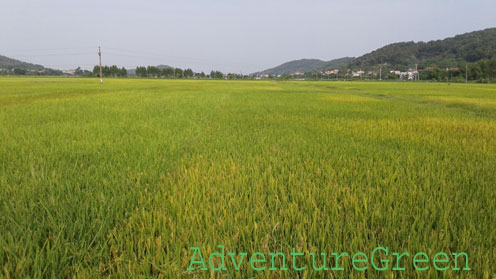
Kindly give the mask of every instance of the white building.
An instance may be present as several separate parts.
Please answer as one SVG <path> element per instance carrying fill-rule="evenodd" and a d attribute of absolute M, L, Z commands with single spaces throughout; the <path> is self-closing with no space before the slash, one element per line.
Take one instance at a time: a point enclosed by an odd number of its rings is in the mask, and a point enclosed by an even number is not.
<path fill-rule="evenodd" d="M 352 73 L 352 77 L 361 77 L 365 72 L 361 70 L 357 71 L 353 71 Z"/>
<path fill-rule="evenodd" d="M 415 80 L 418 75 L 418 71 L 415 69 L 409 69 L 407 75 L 409 80 Z"/>
<path fill-rule="evenodd" d="M 328 75 L 335 74 L 333 75 L 338 75 L 339 71 L 338 69 L 334 69 L 332 70 L 326 70 L 323 74 Z"/>
<path fill-rule="evenodd" d="M 291 76 L 302 76 L 306 73 L 302 72 L 295 72 L 291 74 L 289 75 Z"/>

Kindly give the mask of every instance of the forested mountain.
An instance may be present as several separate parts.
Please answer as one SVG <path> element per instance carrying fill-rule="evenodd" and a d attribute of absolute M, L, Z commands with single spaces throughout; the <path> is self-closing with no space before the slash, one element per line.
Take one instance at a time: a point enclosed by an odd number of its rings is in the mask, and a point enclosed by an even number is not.
<path fill-rule="evenodd" d="M 427 42 L 404 42 L 391 44 L 355 59 L 351 64 L 352 67 L 360 67 L 375 66 L 379 64 L 387 63 L 393 66 L 411 66 L 418 63 L 420 67 L 430 66 L 449 67 L 459 66 L 468 62 L 475 62 L 496 57 L 496 28 L 485 29 L 485 30 L 468 33 L 445 39 Z"/>
<path fill-rule="evenodd" d="M 340 67 L 345 65 L 354 60 L 354 58 L 346 57 L 329 61 L 325 61 L 317 59 L 304 59 L 292 61 L 283 64 L 276 67 L 259 72 L 254 74 L 266 74 L 277 75 L 290 74 L 296 72 L 309 72 L 325 70 L 326 69 Z"/>
<path fill-rule="evenodd" d="M 343 57 L 345 58 L 340 58 L 332 60 L 329 61 L 325 63 L 324 67 L 323 67 L 319 70 L 325 70 L 329 69 L 338 68 L 346 66 L 356 58 L 350 57 Z"/>
<path fill-rule="evenodd" d="M 4 56 L 0 55 L 0 69 L 12 69 L 14 68 L 28 70 L 35 70 L 44 69 L 44 67 L 42 66 L 24 62 Z"/>
<path fill-rule="evenodd" d="M 485 29 L 485 30 L 472 32 L 441 40 L 425 42 L 406 42 L 394 43 L 381 48 L 364 55 L 357 58 L 351 58 L 347 57 L 326 62 L 318 59 L 304 59 L 288 62 L 274 68 L 259 72 L 254 74 L 287 74 L 295 72 L 315 72 L 335 68 L 340 68 L 363 69 L 372 68 L 376 69 L 379 64 L 387 63 L 388 67 L 401 69 L 412 67 L 416 64 L 421 68 L 429 66 L 440 67 L 459 67 L 468 62 L 471 63 L 496 58 L 496 28 Z"/>
<path fill-rule="evenodd" d="M 266 74 L 277 75 L 288 74 L 296 72 L 309 72 L 314 71 L 319 68 L 321 68 L 325 65 L 325 61 L 317 59 L 299 59 L 301 60 L 296 60 L 288 62 L 272 68 L 259 72 L 254 74 Z"/>

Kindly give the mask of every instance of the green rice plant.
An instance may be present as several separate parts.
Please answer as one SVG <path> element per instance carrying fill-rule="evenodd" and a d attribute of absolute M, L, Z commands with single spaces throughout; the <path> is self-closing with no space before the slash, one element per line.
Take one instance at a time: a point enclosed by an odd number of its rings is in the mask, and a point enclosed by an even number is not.
<path fill-rule="evenodd" d="M 496 269 L 496 86 L 481 84 L 451 84 L 412 82 L 309 82 L 107 79 L 102 87 L 97 79 L 2 77 L 0 83 L 0 278 L 494 278 Z M 341 259 L 342 271 L 312 269 L 310 253 L 328 253 L 329 268 L 334 264 L 331 252 L 370 253 L 376 247 L 389 247 L 391 264 L 387 271 L 379 271 L 371 267 L 364 271 L 356 271 L 350 257 Z M 427 253 L 431 258 L 440 251 L 450 255 L 450 270 L 415 270 L 411 260 L 402 262 L 405 271 L 390 270 L 395 259 L 391 252 Z M 192 247 L 199 247 L 206 261 L 211 253 L 220 252 L 218 245 L 226 247 L 225 271 L 188 270 L 193 256 Z M 452 253 L 468 253 L 470 271 L 453 270 Z M 247 261 L 256 251 L 267 255 L 267 269 L 255 271 Z M 287 257 L 274 262 L 279 267 L 285 263 L 289 270 L 271 270 L 270 253 L 283 252 Z M 293 270 L 290 254 L 293 248 L 304 254 L 297 263 L 308 267 L 301 271 Z M 242 251 L 248 254 L 238 270 L 226 253 L 235 253 L 237 262 Z"/>

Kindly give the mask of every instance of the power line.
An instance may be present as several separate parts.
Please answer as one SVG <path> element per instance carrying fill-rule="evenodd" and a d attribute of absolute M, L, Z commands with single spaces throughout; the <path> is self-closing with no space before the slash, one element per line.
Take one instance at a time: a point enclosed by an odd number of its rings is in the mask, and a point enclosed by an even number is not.
<path fill-rule="evenodd" d="M 16 52 L 31 52 L 50 51 L 69 50 L 74 50 L 89 49 L 93 49 L 94 47 L 95 46 L 91 46 L 89 47 L 72 47 L 56 48 L 52 48 L 34 49 L 18 49 L 20 48 L 12 49 L 2 49 L 3 52 L 11 52 L 9 53 Z"/>
<path fill-rule="evenodd" d="M 159 59 L 163 58 L 168 59 L 174 59 L 185 60 L 195 62 L 217 62 L 217 60 L 201 58 L 192 57 L 188 56 L 179 56 L 165 55 L 160 53 L 152 52 L 148 52 L 138 51 L 121 48 L 105 47 L 105 49 L 109 50 L 113 50 L 117 52 L 105 52 L 109 54 L 116 56 L 146 58 Z M 39 57 L 58 56 L 81 55 L 93 55 L 93 52 L 82 52 L 60 53 L 32 53 L 35 52 L 51 51 L 66 50 L 77 50 L 95 48 L 93 47 L 75 47 L 73 48 L 54 48 L 34 49 L 30 49 L 2 50 L 3 52 L 7 52 L 13 56 L 18 57 Z M 237 65 L 242 64 L 252 66 L 259 66 L 254 64 L 250 63 L 235 61 L 233 65 Z"/>
<path fill-rule="evenodd" d="M 106 49 L 114 50 L 118 52 L 122 52 L 132 54 L 137 54 L 141 56 L 144 54 L 148 57 L 152 57 L 155 58 L 160 57 L 164 57 L 182 59 L 205 61 L 209 62 L 209 60 L 207 59 L 202 58 L 198 58 L 182 56 L 177 56 L 165 55 L 162 53 L 147 52 L 130 50 L 126 49 L 118 48 L 106 47 Z"/>
<path fill-rule="evenodd" d="M 120 48 L 109 47 L 105 47 L 105 49 L 118 51 L 116 52 L 106 52 L 107 56 L 109 54 L 119 56 L 135 57 L 142 58 L 163 59 L 161 58 L 168 59 L 177 59 L 182 61 L 187 60 L 194 62 L 202 62 L 217 63 L 218 60 L 209 59 L 192 57 L 188 56 L 177 56 L 167 55 L 151 52 L 136 51 Z M 257 64 L 255 64 L 237 61 L 230 61 L 233 62 L 227 65 L 234 66 L 242 65 L 251 66 L 260 66 Z M 127 54 L 121 54 L 125 52 Z M 225 64 L 227 63 L 222 63 Z"/>
<path fill-rule="evenodd" d="M 39 54 L 21 55 L 14 55 L 12 56 L 19 57 L 41 57 L 58 56 L 68 56 L 85 55 L 89 55 L 94 53 L 86 52 L 84 53 L 61 53 L 43 54 Z"/>
<path fill-rule="evenodd" d="M 84 64 L 78 63 L 75 63 L 71 64 L 44 64 L 42 65 L 46 67 L 57 66 L 76 66 L 74 65 L 81 66 L 93 66 L 96 64 L 92 64 L 88 63 L 86 64 L 82 63 Z"/>
<path fill-rule="evenodd" d="M 247 66 L 254 67 L 259 67 L 260 65 L 251 63 L 236 61 L 222 62 L 216 59 L 209 59 L 184 56 L 165 55 L 160 53 L 137 51 L 123 48 L 105 47 L 107 49 L 106 54 L 110 56 L 131 57 L 146 59 L 174 61 L 173 63 L 194 63 L 198 65 L 210 67 L 215 67 L 216 64 L 220 64 L 231 67 Z M 94 52 L 76 51 L 74 50 L 85 50 L 93 47 L 81 46 L 83 47 L 73 47 L 26 49 L 17 49 L 14 51 L 6 51 L 11 57 L 21 59 L 37 57 L 77 56 L 94 55 Z M 75 63 L 73 64 L 57 64 L 45 65 L 48 66 L 64 66 L 75 65 L 79 63 Z M 72 50 L 74 52 L 62 52 L 62 51 Z M 79 64 L 80 65 L 94 65 L 92 64 Z M 48 53 L 42 53 L 44 52 L 50 52 Z"/>

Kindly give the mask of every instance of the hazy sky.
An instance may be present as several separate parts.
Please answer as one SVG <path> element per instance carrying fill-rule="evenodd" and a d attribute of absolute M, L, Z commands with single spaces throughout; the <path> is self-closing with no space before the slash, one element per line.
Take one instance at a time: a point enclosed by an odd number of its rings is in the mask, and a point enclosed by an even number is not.
<path fill-rule="evenodd" d="M 0 54 L 53 68 L 68 69 L 78 65 L 89 69 L 98 62 L 97 47 L 102 45 L 103 63 L 133 68 L 137 65 L 151 65 L 164 64 L 201 71 L 219 70 L 227 72 L 248 73 L 269 68 L 293 59 L 312 58 L 328 60 L 345 56 L 358 56 L 390 43 L 401 41 L 426 41 L 496 26 L 496 1 L 492 0 L 339 0 L 264 0 L 131 0 L 0 0 Z"/>

